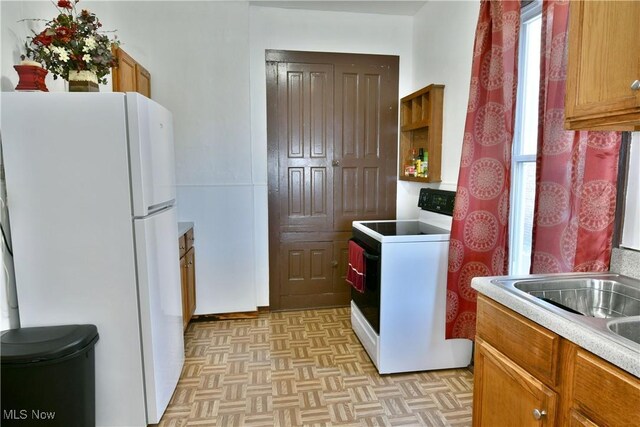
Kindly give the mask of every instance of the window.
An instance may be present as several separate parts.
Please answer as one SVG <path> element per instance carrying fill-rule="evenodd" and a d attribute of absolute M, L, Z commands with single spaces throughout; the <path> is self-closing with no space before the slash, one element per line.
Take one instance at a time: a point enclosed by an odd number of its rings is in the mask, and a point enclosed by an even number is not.
<path fill-rule="evenodd" d="M 512 151 L 511 202 L 510 200 L 509 275 L 529 274 L 531 258 L 533 216 L 535 193 L 536 158 L 538 129 L 538 109 L 540 70 L 541 34 L 541 2 L 537 1 L 529 4 L 522 9 L 521 21 L 518 87 L 516 105 L 516 119 Z"/>

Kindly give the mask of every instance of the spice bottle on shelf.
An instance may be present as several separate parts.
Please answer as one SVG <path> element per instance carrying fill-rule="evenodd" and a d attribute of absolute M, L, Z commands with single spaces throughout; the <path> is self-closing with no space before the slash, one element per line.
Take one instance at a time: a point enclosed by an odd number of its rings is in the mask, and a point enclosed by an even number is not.
<path fill-rule="evenodd" d="M 420 177 L 424 176 L 422 174 L 422 167 L 424 151 L 422 147 L 421 149 L 420 147 L 418 155 L 415 161 L 416 172 L 416 176 Z"/>
<path fill-rule="evenodd" d="M 428 177 L 428 152 L 423 152 L 421 166 L 421 168 L 419 172 L 421 177 Z"/>
<path fill-rule="evenodd" d="M 410 176 L 415 177 L 417 172 L 415 166 L 416 153 L 415 149 L 413 149 L 410 156 L 408 157 L 406 162 L 405 163 L 405 176 Z"/>

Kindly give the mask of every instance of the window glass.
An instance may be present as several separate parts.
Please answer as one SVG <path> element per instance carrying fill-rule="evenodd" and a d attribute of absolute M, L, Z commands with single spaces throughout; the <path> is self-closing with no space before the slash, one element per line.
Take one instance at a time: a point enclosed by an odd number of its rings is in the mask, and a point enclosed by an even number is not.
<path fill-rule="evenodd" d="M 537 2 L 524 7 L 521 21 L 519 69 L 518 87 L 516 105 L 516 121 L 512 151 L 511 203 L 510 208 L 509 275 L 529 274 L 531 257 L 533 216 L 535 197 L 535 181 L 538 128 L 538 110 L 540 67 L 541 27 L 541 3 Z"/>

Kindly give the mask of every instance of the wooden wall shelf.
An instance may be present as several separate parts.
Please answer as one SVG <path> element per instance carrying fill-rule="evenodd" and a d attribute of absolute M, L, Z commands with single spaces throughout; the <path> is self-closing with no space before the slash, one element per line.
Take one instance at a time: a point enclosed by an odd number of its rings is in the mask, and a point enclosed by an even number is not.
<path fill-rule="evenodd" d="M 444 85 L 432 84 L 402 98 L 401 103 L 400 149 L 399 180 L 428 183 L 441 182 L 442 123 L 443 119 L 443 103 Z M 417 152 L 422 148 L 428 157 L 428 176 L 417 175 L 413 176 L 405 174 L 405 167 L 411 164 L 413 150 Z"/>

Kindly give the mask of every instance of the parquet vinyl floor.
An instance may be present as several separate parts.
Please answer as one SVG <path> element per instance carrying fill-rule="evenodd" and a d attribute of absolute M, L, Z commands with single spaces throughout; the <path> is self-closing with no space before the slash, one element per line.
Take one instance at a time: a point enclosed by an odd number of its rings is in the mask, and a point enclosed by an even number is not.
<path fill-rule="evenodd" d="M 461 369 L 386 375 L 379 375 L 351 328 L 349 308 L 340 308 L 284 312 L 261 312 L 257 318 L 190 323 L 185 338 L 186 358 L 180 381 L 159 427 L 194 426 L 433 426 L 467 426 L 471 424 L 472 389 L 473 377 L 469 369 Z"/>

